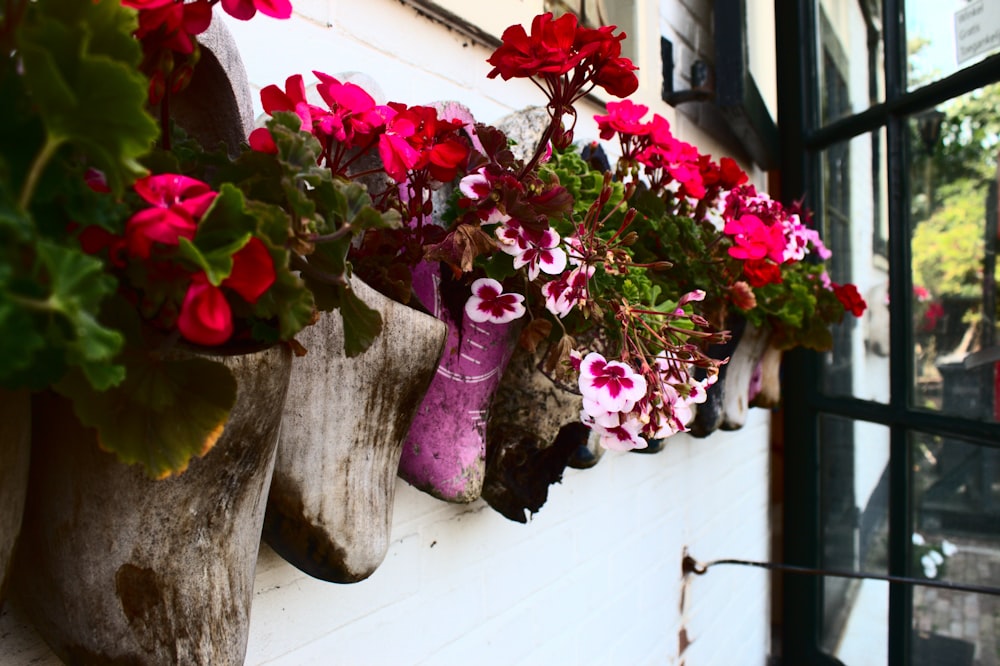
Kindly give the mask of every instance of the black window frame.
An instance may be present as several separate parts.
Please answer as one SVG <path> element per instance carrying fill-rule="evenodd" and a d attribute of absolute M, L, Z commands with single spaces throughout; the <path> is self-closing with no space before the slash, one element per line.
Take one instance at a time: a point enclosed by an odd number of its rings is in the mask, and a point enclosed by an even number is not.
<path fill-rule="evenodd" d="M 915 431 L 961 439 L 986 447 L 1000 447 L 1000 424 L 913 409 L 913 371 L 909 358 L 913 343 L 911 294 L 909 197 L 906 167 L 907 119 L 936 105 L 1000 79 L 1000 55 L 994 55 L 920 88 L 907 91 L 904 0 L 882 0 L 885 100 L 824 125 L 820 122 L 817 0 L 775 0 L 781 197 L 785 202 L 802 199 L 819 214 L 813 194 L 821 191 L 821 153 L 835 144 L 879 130 L 885 130 L 889 236 L 884 247 L 889 266 L 890 332 L 890 397 L 887 404 L 822 394 L 821 355 L 800 349 L 787 352 L 784 362 L 780 496 L 783 508 L 780 547 L 774 558 L 801 567 L 821 567 L 822 543 L 820 512 L 820 418 L 827 415 L 886 425 L 890 436 L 888 574 L 908 576 L 912 506 L 910 434 Z M 840 663 L 820 649 L 823 578 L 787 574 L 777 574 L 775 652 L 781 663 L 795 666 Z M 888 664 L 911 664 L 912 586 L 893 582 L 889 588 Z M 866 0 L 843 0 L 862 3 L 863 9 L 879 3 Z"/>

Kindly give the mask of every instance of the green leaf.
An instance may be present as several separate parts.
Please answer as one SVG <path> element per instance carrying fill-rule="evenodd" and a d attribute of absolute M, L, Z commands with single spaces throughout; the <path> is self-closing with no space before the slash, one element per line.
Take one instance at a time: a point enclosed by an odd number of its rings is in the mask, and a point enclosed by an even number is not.
<path fill-rule="evenodd" d="M 110 364 L 124 343 L 121 334 L 100 324 L 96 318 L 101 302 L 115 291 L 116 281 L 105 272 L 102 262 L 77 250 L 63 247 L 41 240 L 37 245 L 38 258 L 49 276 L 51 290 L 45 306 L 48 310 L 61 315 L 68 321 L 74 335 L 63 341 L 68 361 L 81 367 L 95 388 L 102 389 L 120 382 L 124 371 L 118 366 Z"/>
<path fill-rule="evenodd" d="M 343 318 L 344 332 L 344 352 L 347 357 L 354 357 L 367 350 L 382 331 L 382 319 L 379 312 L 369 307 L 348 287 L 342 287 L 340 291 L 340 312 Z"/>
<path fill-rule="evenodd" d="M 32 20 L 23 28 L 19 45 L 25 83 L 46 128 L 49 145 L 70 142 L 84 151 L 96 167 L 104 171 L 112 191 L 120 195 L 126 184 L 146 171 L 136 160 L 150 149 L 158 134 L 157 124 L 146 109 L 147 81 L 135 69 L 141 57 L 140 45 L 134 40 L 126 41 L 136 13 L 113 1 L 68 3 L 57 0 L 43 0 L 33 4 Z"/>
<path fill-rule="evenodd" d="M 221 363 L 200 357 L 166 359 L 143 350 L 127 354 L 126 363 L 128 371 L 124 382 L 118 387 L 105 391 L 94 391 L 77 373 L 73 373 L 57 386 L 57 390 L 73 400 L 75 412 L 83 424 L 97 429 L 99 442 L 102 448 L 117 455 L 123 463 L 140 463 L 151 477 L 161 478 L 182 472 L 194 456 L 202 456 L 210 450 L 221 434 L 236 397 L 236 382 L 228 368 Z"/>

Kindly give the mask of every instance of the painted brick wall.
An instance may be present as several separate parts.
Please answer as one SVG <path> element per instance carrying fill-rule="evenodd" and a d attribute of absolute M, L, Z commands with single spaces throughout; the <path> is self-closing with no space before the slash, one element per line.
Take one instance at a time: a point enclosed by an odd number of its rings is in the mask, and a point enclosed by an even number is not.
<path fill-rule="evenodd" d="M 759 411 L 741 432 L 717 434 L 703 441 L 679 436 L 660 455 L 608 454 L 591 471 L 568 470 L 563 482 L 552 487 L 547 504 L 527 526 L 509 522 L 480 501 L 467 506 L 444 504 L 398 482 L 392 543 L 384 564 L 366 581 L 346 586 L 323 583 L 297 572 L 265 547 L 259 561 L 247 661 L 256 664 L 764 664 L 767 648 L 767 578 L 755 570 L 721 567 L 688 582 L 683 612 L 681 562 L 684 546 L 696 557 L 767 557 L 767 413 Z M 682 661 L 678 656 L 681 629 L 691 641 Z"/>
<path fill-rule="evenodd" d="M 384 563 L 370 579 L 353 585 L 328 584 L 306 577 L 264 546 L 259 557 L 247 663 L 292 665 L 529 664 L 760 666 L 769 651 L 769 585 L 766 573 L 749 568 L 717 567 L 705 576 L 682 580 L 681 561 L 685 548 L 700 561 L 724 557 L 769 558 L 768 488 L 770 414 L 753 409 L 746 428 L 701 440 L 679 435 L 658 455 L 608 453 L 593 470 L 568 470 L 562 483 L 551 488 L 548 502 L 528 525 L 512 524 L 480 501 L 463 507 L 439 502 L 398 481 L 391 547 Z M 486 123 L 541 100 L 531 84 L 486 80 L 488 50 L 394 0 L 296 0 L 297 14 L 290 25 L 263 18 L 231 26 L 255 90 L 295 73 L 359 71 L 375 79 L 389 98 L 412 104 L 460 98 Z M 710 50 L 710 2 L 694 0 L 659 2 L 659 30 L 683 47 L 679 71 L 686 72 L 694 51 Z M 0 665 L 58 663 L 10 607 L 0 618 Z M 659 61 L 651 61 L 659 35 L 653 35 L 643 57 L 644 87 L 635 97 L 669 119 L 680 137 L 718 155 L 712 140 L 657 100 Z M 590 115 L 602 110 L 596 106 L 582 115 L 577 133 L 580 138 L 596 136 Z M 646 2 L 638 3 L 645 16 L 657 11 Z"/>

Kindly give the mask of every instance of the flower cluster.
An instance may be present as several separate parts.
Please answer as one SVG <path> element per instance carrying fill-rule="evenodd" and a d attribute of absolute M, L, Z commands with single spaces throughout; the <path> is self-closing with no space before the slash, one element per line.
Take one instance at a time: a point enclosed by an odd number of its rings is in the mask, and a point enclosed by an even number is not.
<path fill-rule="evenodd" d="M 946 566 L 946 561 L 958 552 L 958 547 L 946 539 L 942 539 L 940 543 L 936 544 L 929 542 L 921 533 L 916 532 L 912 533 L 912 552 L 914 562 L 919 565 L 919 570 L 926 579 L 937 579 L 944 577 Z"/>
<path fill-rule="evenodd" d="M 277 112 L 267 125 L 268 152 L 229 146 L 238 156 L 208 150 L 173 121 L 178 107 L 171 95 L 188 85 L 199 54 L 195 37 L 209 27 L 217 0 L 100 0 L 70 3 L 54 0 L 14 2 L 0 32 L 0 85 L 12 102 L 3 108 L 4 169 L 0 170 L 0 207 L 9 212 L 0 225 L 0 327 L 9 332 L 0 359 L 0 385 L 11 388 L 53 389 L 70 399 L 82 424 L 96 428 L 101 447 L 159 477 L 181 472 L 193 456 L 205 454 L 216 440 L 237 395 L 232 375 L 216 355 L 259 349 L 284 341 L 301 353 L 293 337 L 325 311 L 341 308 L 352 314 L 345 318 L 344 352 L 350 356 L 362 352 L 381 331 L 381 319 L 351 289 L 347 256 L 353 238 L 367 230 L 398 227 L 398 216 L 374 208 L 365 188 L 318 166 L 329 146 L 314 136 L 312 118 L 297 99 L 284 100 L 291 112 Z M 365 135 L 367 122 L 382 121 L 359 106 L 366 100 L 349 89 L 332 92 L 344 108 L 316 119 L 325 136 L 341 140 Z M 222 10 L 241 20 L 260 13 L 281 19 L 291 14 L 289 0 L 222 0 Z M 168 430 L 174 434 L 166 447 L 155 436 Z M 406 133 L 406 121 L 396 119 L 396 132 Z M 185 428 L 176 428 L 177 414 L 184 414 Z M 323 90 L 338 88 L 331 79 Z"/>
<path fill-rule="evenodd" d="M 134 191 L 147 206 L 135 212 L 127 221 L 122 235 L 115 235 L 96 225 L 82 230 L 80 237 L 82 248 L 92 254 L 106 252 L 106 261 L 121 277 L 120 284 L 140 306 L 148 319 L 165 332 L 176 328 L 187 341 L 197 345 L 216 346 L 230 342 L 234 332 L 233 308 L 229 300 L 239 298 L 243 307 L 254 306 L 276 281 L 275 261 L 261 237 L 247 234 L 232 248 L 231 267 L 227 274 L 214 270 L 198 249 L 204 235 L 199 236 L 199 222 L 211 217 L 211 207 L 219 195 L 204 182 L 179 174 L 148 175 L 134 183 Z M 200 228 L 212 227 L 210 221 Z"/>
<path fill-rule="evenodd" d="M 401 226 L 367 230 L 349 252 L 355 273 L 386 294 L 407 303 L 411 268 L 421 261 L 441 261 L 471 287 L 463 308 L 472 321 L 502 323 L 526 319 L 520 342 L 530 348 L 548 342 L 547 370 L 562 379 L 574 372 L 585 403 L 581 417 L 610 449 L 644 448 L 646 441 L 685 431 L 694 410 L 716 378 L 720 361 L 708 357 L 709 346 L 724 340 L 729 310 L 774 327 L 780 345 L 827 346 L 829 325 L 847 310 L 859 316 L 865 306 L 853 286 L 832 284 L 821 264 L 830 254 L 800 209 L 781 205 L 747 184 L 747 175 L 728 157 L 717 162 L 672 135 L 667 120 L 626 99 L 608 102 L 606 115 L 596 116 L 602 140 L 618 139 L 621 155 L 615 170 L 595 166 L 574 149 L 575 102 L 598 86 L 613 97 L 628 97 L 638 86 L 634 65 L 620 54 L 624 35 L 612 27 L 586 28 L 572 15 L 535 17 L 528 32 L 521 25 L 508 28 L 492 57 L 489 77 L 527 78 L 545 93 L 547 122 L 539 140 L 517 157 L 502 131 L 477 122 L 459 105 L 409 106 L 398 103 L 379 104 L 360 87 L 320 72 L 311 97 L 300 75 L 261 90 L 262 105 L 269 114 L 294 113 L 321 145 L 320 165 L 339 178 L 364 179 L 377 209 L 400 214 Z M 250 135 L 251 146 L 265 154 L 276 150 L 270 130 L 261 128 Z M 452 186 L 446 209 L 435 206 L 435 191 Z"/>
<path fill-rule="evenodd" d="M 730 159 L 724 157 L 717 163 L 694 147 L 673 137 L 666 119 L 656 114 L 645 121 L 649 108 L 626 100 L 608 103 L 606 115 L 596 117 L 604 140 L 618 137 L 622 155 L 615 175 L 623 181 L 641 184 L 643 191 L 630 202 L 640 213 L 633 227 L 639 235 L 636 257 L 670 261 L 675 268 L 653 279 L 666 290 L 704 289 L 707 295 L 702 312 L 715 326 L 724 326 L 732 311 L 758 324 L 773 327 L 776 343 L 785 348 L 801 345 L 824 350 L 831 345 L 829 326 L 840 321 L 845 311 L 860 317 L 867 306 L 854 285 L 833 283 L 822 265 L 831 255 L 816 229 L 810 226 L 807 212 L 797 205 L 787 207 L 748 184 L 746 174 Z"/>

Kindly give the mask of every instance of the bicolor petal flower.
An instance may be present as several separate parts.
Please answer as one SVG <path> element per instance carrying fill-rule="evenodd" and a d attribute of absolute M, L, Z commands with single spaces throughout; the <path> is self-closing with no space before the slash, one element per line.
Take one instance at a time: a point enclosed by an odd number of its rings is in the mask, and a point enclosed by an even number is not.
<path fill-rule="evenodd" d="M 481 323 L 488 322 L 499 324 L 507 323 L 519 318 L 525 314 L 524 295 L 512 293 L 503 293 L 503 287 L 498 281 L 490 278 L 480 278 L 473 282 L 471 287 L 472 293 L 465 306 L 465 312 L 472 321 Z"/>
<path fill-rule="evenodd" d="M 630 418 L 622 421 L 620 425 L 612 427 L 604 427 L 597 424 L 590 424 L 592 429 L 599 437 L 600 444 L 607 449 L 617 451 L 626 451 L 646 448 L 649 444 L 640 434 L 643 425 L 638 419 Z"/>
<path fill-rule="evenodd" d="M 646 395 L 647 385 L 645 378 L 624 363 L 617 361 L 607 361 L 600 353 L 592 352 L 582 360 L 579 381 L 579 387 L 583 396 L 594 402 L 608 412 L 628 412 Z"/>

